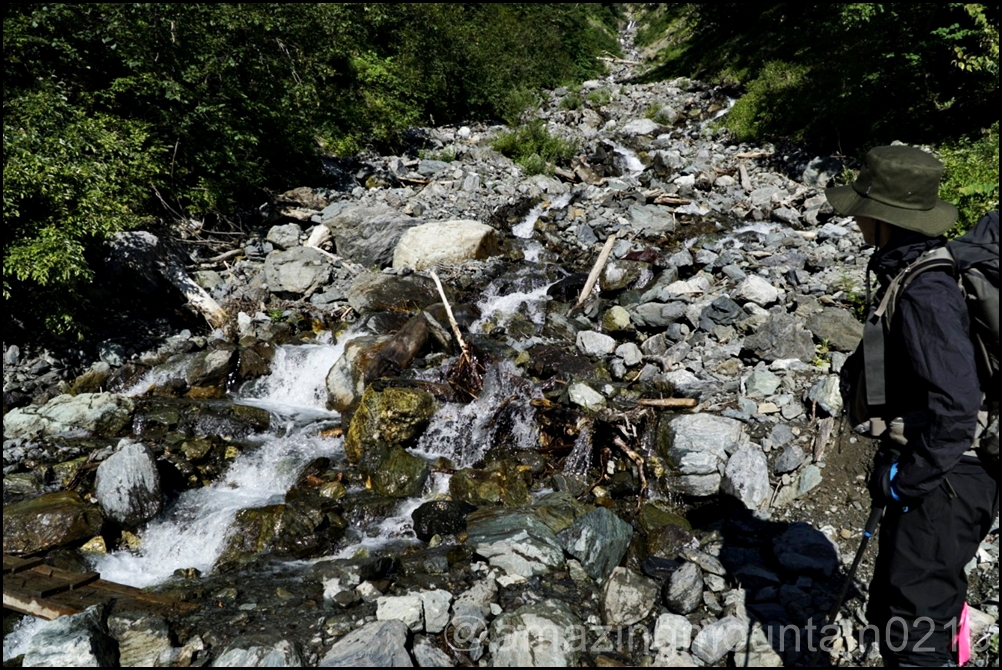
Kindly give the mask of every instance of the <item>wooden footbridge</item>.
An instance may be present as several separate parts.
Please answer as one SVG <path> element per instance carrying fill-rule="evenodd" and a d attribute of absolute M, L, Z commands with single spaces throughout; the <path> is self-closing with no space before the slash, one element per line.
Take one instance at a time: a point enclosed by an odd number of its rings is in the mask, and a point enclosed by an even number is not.
<path fill-rule="evenodd" d="M 171 610 L 194 609 L 194 604 L 181 601 L 174 597 L 150 593 L 140 589 L 104 580 L 96 572 L 78 573 L 47 566 L 42 557 L 24 558 L 3 554 L 3 608 L 48 620 L 61 616 L 76 614 L 95 604 L 108 604 L 113 601 L 142 609 Z"/>

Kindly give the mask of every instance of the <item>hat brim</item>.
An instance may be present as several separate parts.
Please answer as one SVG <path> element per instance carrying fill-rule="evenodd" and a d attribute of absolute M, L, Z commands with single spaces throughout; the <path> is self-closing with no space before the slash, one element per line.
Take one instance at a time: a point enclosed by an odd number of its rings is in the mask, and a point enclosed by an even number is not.
<path fill-rule="evenodd" d="M 909 230 L 915 231 L 933 237 L 943 234 L 953 226 L 960 214 L 955 206 L 939 199 L 932 209 L 926 210 L 905 209 L 884 204 L 876 200 L 859 195 L 851 185 L 829 188 L 825 190 L 825 196 L 835 211 L 844 216 L 862 216 L 882 221 Z"/>

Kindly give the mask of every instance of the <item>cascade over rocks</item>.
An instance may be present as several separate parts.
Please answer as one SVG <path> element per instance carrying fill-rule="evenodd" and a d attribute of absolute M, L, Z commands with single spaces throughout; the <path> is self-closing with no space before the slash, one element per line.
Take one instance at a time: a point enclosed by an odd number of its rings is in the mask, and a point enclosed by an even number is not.
<path fill-rule="evenodd" d="M 610 77 L 549 92 L 532 116 L 548 134 L 577 144 L 571 159 L 533 176 L 490 146 L 508 128 L 485 124 L 415 129 L 405 154 L 360 154 L 325 187 L 302 186 L 276 197 L 214 256 L 192 246 L 167 278 L 157 237 L 139 232 L 117 240 L 122 272 L 151 296 L 187 279 L 227 315 L 212 328 L 177 327 L 164 300 L 162 319 L 120 325 L 119 332 L 54 353 L 26 343 L 4 345 L 4 551 L 43 554 L 51 564 L 177 594 L 195 607 L 190 612 L 89 614 L 63 619 L 31 643 L 26 665 L 41 650 L 78 649 L 97 658 L 114 641 L 122 665 L 207 666 L 616 665 L 804 665 L 811 658 L 794 644 L 832 608 L 867 515 L 866 470 L 874 445 L 845 429 L 837 376 L 862 331 L 856 317 L 869 253 L 852 222 L 835 217 L 822 192 L 850 164 L 790 147 L 739 143 L 711 122 L 731 106 L 725 90 L 686 78 L 637 84 L 638 65 L 610 61 Z M 978 624 L 990 637 L 998 610 L 998 522 L 967 571 Z M 832 665 L 874 665 L 875 647 L 859 637 L 867 593 L 851 589 L 832 640 Z M 864 584 L 873 568 L 868 552 L 856 580 Z"/>

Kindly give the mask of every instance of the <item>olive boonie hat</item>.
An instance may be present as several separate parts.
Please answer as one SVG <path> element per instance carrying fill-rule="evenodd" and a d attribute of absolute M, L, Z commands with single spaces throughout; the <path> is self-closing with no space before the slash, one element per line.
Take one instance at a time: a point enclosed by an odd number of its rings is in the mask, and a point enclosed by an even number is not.
<path fill-rule="evenodd" d="M 896 145 L 876 147 L 869 151 L 858 177 L 851 185 L 825 189 L 825 195 L 837 213 L 847 216 L 864 216 L 930 236 L 937 236 L 948 230 L 958 218 L 958 209 L 953 205 L 938 199 L 939 183 L 945 167 L 941 162 L 923 150 L 911 146 Z"/>

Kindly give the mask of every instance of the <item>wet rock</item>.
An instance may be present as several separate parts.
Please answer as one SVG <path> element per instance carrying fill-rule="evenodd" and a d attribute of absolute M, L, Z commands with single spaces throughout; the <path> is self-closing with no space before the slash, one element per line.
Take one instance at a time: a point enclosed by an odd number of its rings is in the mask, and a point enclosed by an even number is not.
<path fill-rule="evenodd" d="M 130 421 L 135 406 L 129 398 L 108 393 L 94 393 L 75 396 L 60 395 L 41 406 L 32 406 L 14 409 L 3 416 L 4 439 L 55 435 L 73 430 L 83 430 L 96 435 L 113 436 L 119 433 Z"/>
<path fill-rule="evenodd" d="M 289 293 L 297 295 L 310 296 L 329 281 L 331 274 L 330 260 L 319 250 L 309 247 L 295 247 L 285 251 L 275 250 L 266 257 L 264 269 L 266 282 L 273 293 Z"/>
<path fill-rule="evenodd" d="M 559 534 L 571 526 L 580 518 L 590 512 L 593 508 L 580 502 L 568 492 L 558 491 L 544 496 L 532 504 L 532 509 L 536 516 L 555 533 Z"/>
<path fill-rule="evenodd" d="M 754 445 L 747 444 L 740 447 L 727 462 L 721 490 L 737 498 L 747 509 L 760 514 L 765 514 L 771 498 L 772 490 L 769 481 L 767 460 L 764 453 Z"/>
<path fill-rule="evenodd" d="M 581 623 L 564 603 L 554 600 L 548 600 L 541 603 L 525 606 L 512 613 L 502 615 L 492 624 L 489 649 L 491 653 L 492 663 L 495 667 L 571 667 L 580 665 L 580 653 L 585 632 Z"/>
<path fill-rule="evenodd" d="M 136 527 L 157 515 L 163 507 L 163 499 L 155 456 L 147 446 L 124 438 L 118 445 L 116 452 L 100 464 L 96 471 L 95 497 L 107 517 L 126 527 Z"/>
<path fill-rule="evenodd" d="M 694 611 L 702 602 L 703 579 L 701 570 L 695 563 L 686 562 L 672 574 L 669 580 L 665 585 L 663 591 L 663 597 L 665 604 L 672 612 L 683 615 Z"/>
<path fill-rule="evenodd" d="M 234 404 L 223 401 L 196 401 L 185 399 L 159 398 L 142 398 L 136 400 L 136 409 L 133 421 L 133 432 L 140 437 L 148 436 L 152 439 L 162 439 L 167 433 L 176 433 L 188 438 L 212 438 L 227 441 L 243 438 L 267 430 L 270 425 L 270 413 L 262 408 Z"/>
<path fill-rule="evenodd" d="M 3 552 L 14 554 L 29 554 L 83 542 L 100 533 L 104 521 L 97 506 L 83 501 L 78 494 L 69 490 L 42 495 L 34 499 L 5 506 L 3 510 Z"/>
<path fill-rule="evenodd" d="M 772 314 L 766 322 L 761 325 L 755 333 L 744 340 L 744 348 L 752 355 L 767 362 L 795 358 L 809 364 L 814 358 L 815 350 L 811 333 L 802 327 L 801 322 L 786 313 Z"/>
<path fill-rule="evenodd" d="M 119 665 L 118 651 L 114 639 L 109 636 L 103 621 L 103 606 L 95 605 L 78 614 L 60 617 L 49 622 L 34 635 L 27 646 L 22 663 L 23 667 L 114 667 Z"/>
<path fill-rule="evenodd" d="M 319 663 L 319 667 L 414 667 L 413 662 L 406 649 L 409 628 L 401 621 L 377 621 L 365 625 L 337 641 Z"/>
<path fill-rule="evenodd" d="M 350 207 L 324 217 L 323 222 L 331 231 L 338 255 L 365 268 L 384 268 L 392 264 L 394 250 L 405 231 L 421 223 L 420 220 L 400 213 L 384 204 L 372 207 Z"/>
<path fill-rule="evenodd" d="M 612 572 L 605 584 L 602 593 L 602 610 L 603 620 L 607 625 L 616 626 L 632 625 L 646 618 L 652 611 L 658 595 L 658 587 L 657 583 L 637 572 L 627 568 L 617 567 Z"/>
<path fill-rule="evenodd" d="M 141 612 L 126 612 L 109 616 L 107 624 L 110 635 L 118 642 L 119 664 L 123 667 L 153 667 L 162 653 L 171 648 L 170 633 L 166 620 L 161 617 Z"/>
<path fill-rule="evenodd" d="M 839 566 L 839 556 L 837 547 L 822 533 L 807 523 L 799 522 L 793 524 L 782 534 L 773 541 L 773 553 L 784 569 L 797 574 L 818 575 L 829 578 Z"/>
<path fill-rule="evenodd" d="M 432 394 L 419 389 L 389 387 L 379 392 L 370 386 L 364 393 L 357 409 L 353 415 L 345 439 L 345 454 L 349 462 L 362 465 L 370 471 L 376 470 L 394 447 L 401 447 L 418 437 L 425 428 L 437 405 Z"/>
<path fill-rule="evenodd" d="M 146 378 L 152 381 L 149 387 L 142 391 L 158 395 L 170 396 L 182 394 L 196 388 L 218 387 L 224 383 L 231 370 L 235 351 L 228 346 L 196 352 L 176 354 L 163 364 L 156 366 Z"/>
<path fill-rule="evenodd" d="M 491 227 L 473 220 L 453 220 L 423 224 L 408 229 L 402 234 L 395 248 L 393 256 L 393 268 L 398 269 L 406 267 L 422 270 L 441 265 L 461 264 L 471 260 L 482 260 L 501 253 L 496 231 Z"/>
<path fill-rule="evenodd" d="M 707 626 L 700 631 L 692 641 L 691 649 L 693 654 L 705 664 L 712 665 L 743 643 L 748 632 L 748 622 L 733 616 L 728 616 Z"/>
<path fill-rule="evenodd" d="M 422 458 L 414 455 L 399 447 L 391 447 L 382 459 L 377 467 L 371 468 L 365 467 L 361 468 L 368 473 L 374 491 L 379 494 L 397 498 L 410 498 L 420 494 L 429 475 L 429 464 Z"/>
<path fill-rule="evenodd" d="M 484 469 L 466 469 L 456 472 L 449 481 L 450 492 L 454 499 L 479 507 L 489 505 L 503 505 L 507 507 L 519 507 L 529 504 L 531 498 L 523 475 L 514 464 L 507 460 L 490 462 Z"/>
<path fill-rule="evenodd" d="M 603 330 L 607 332 L 622 332 L 630 329 L 631 325 L 630 314 L 626 309 L 618 305 L 615 305 L 604 313 L 601 321 Z"/>
<path fill-rule="evenodd" d="M 213 663 L 213 667 L 303 667 L 304 664 L 294 642 L 283 639 L 271 642 L 254 639 L 239 639 L 230 644 L 227 648 Z"/>
<path fill-rule="evenodd" d="M 433 280 L 412 275 L 405 277 L 380 273 L 365 272 L 357 276 L 347 293 L 348 304 L 358 313 L 385 311 L 405 311 L 414 312 L 441 301 Z"/>
<path fill-rule="evenodd" d="M 345 346 L 344 353 L 332 366 L 327 375 L 325 383 L 328 394 L 328 407 L 341 413 L 345 413 L 356 406 L 360 400 L 372 375 L 370 371 L 383 345 L 389 339 L 385 337 L 363 336 L 349 341 Z"/>
<path fill-rule="evenodd" d="M 216 564 L 244 563 L 259 555 L 272 552 L 297 558 L 315 557 L 332 551 L 335 544 L 344 534 L 346 523 L 335 512 L 316 508 L 305 500 L 303 505 L 278 504 L 240 510 L 237 514 Z"/>
<path fill-rule="evenodd" d="M 590 577 L 601 583 L 610 575 L 613 569 L 619 564 L 626 552 L 632 535 L 633 527 L 607 509 L 600 507 L 579 517 L 572 525 L 559 533 L 558 537 L 568 554 L 578 559 Z"/>
<path fill-rule="evenodd" d="M 412 514 L 413 526 L 415 534 L 419 540 L 426 542 L 436 535 L 454 535 L 465 531 L 467 524 L 466 517 L 478 507 L 462 501 L 444 500 L 437 500 L 423 503 Z"/>
<path fill-rule="evenodd" d="M 648 279 L 651 275 L 649 263 L 626 260 L 610 260 L 602 270 L 599 280 L 600 291 L 607 292 L 620 291 L 639 283 L 645 275 Z"/>
<path fill-rule="evenodd" d="M 523 577 L 545 574 L 564 564 L 563 550 L 559 540 L 546 525 L 531 513 L 519 512 L 488 512 L 479 511 L 470 516 L 468 523 L 468 543 L 478 554 L 487 558 L 491 565 L 502 569 L 509 575 Z"/>

